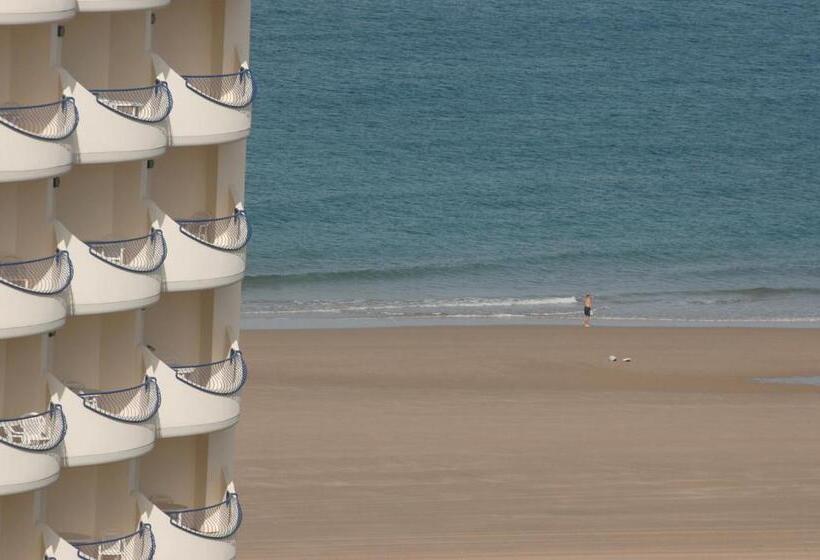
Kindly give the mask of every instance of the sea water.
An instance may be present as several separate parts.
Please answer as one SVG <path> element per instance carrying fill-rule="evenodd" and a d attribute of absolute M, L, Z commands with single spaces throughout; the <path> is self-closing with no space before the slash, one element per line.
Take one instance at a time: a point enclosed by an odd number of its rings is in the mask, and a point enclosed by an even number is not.
<path fill-rule="evenodd" d="M 254 229 L 243 307 L 245 325 L 283 327 L 464 322 L 577 322 L 584 293 L 596 296 L 596 320 L 604 324 L 726 324 L 820 326 L 820 21 L 817 0 L 748 1 L 586 0 L 358 0 L 354 1 L 260 0 L 254 1 L 252 66 L 260 86 L 248 156 L 247 205 Z"/>

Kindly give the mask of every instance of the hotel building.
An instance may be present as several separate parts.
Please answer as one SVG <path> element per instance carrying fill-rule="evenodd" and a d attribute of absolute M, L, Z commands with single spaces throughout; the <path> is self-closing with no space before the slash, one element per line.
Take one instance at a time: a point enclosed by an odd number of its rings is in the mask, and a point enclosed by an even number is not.
<path fill-rule="evenodd" d="M 234 539 L 243 518 L 232 463 L 240 392 L 249 374 L 239 344 L 240 294 L 250 230 L 244 208 L 245 152 L 255 88 L 249 65 L 250 0 L 0 0 L 0 560 L 69 560 L 230 559 L 236 556 Z"/>

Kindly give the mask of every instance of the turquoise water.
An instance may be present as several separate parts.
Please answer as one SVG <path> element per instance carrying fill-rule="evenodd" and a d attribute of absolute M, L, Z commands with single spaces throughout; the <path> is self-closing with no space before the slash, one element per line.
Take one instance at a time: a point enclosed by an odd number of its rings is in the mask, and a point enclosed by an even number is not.
<path fill-rule="evenodd" d="M 596 294 L 596 320 L 613 323 L 810 325 L 820 323 L 820 53 L 817 47 L 820 12 L 816 0 L 750 1 L 578 0 L 571 2 L 524 0 L 359 0 L 355 1 L 257 0 L 253 16 L 253 67 L 261 85 L 249 154 L 247 205 L 255 227 L 243 312 L 247 326 L 333 326 L 339 324 L 484 321 L 577 321 L 584 292 Z"/>

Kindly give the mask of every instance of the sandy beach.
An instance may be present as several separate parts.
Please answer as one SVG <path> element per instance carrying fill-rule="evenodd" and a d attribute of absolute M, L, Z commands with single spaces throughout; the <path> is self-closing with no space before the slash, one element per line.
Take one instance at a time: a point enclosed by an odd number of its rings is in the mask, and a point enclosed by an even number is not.
<path fill-rule="evenodd" d="M 241 559 L 413 559 L 624 558 L 681 559 L 820 558 L 820 444 L 816 428 L 820 422 L 820 387 L 757 383 L 758 376 L 820 375 L 820 331 L 796 329 L 663 329 L 497 326 L 243 332 L 242 342 L 252 373 L 243 397 L 235 467 L 246 518 L 239 539 Z M 632 363 L 608 362 L 609 354 L 632 358 Z"/>

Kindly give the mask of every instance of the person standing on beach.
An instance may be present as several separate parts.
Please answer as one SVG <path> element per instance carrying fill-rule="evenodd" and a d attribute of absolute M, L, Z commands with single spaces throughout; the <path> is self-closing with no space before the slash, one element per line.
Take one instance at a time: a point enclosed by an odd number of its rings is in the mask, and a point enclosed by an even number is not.
<path fill-rule="evenodd" d="M 584 327 L 590 327 L 591 313 L 592 315 L 593 298 L 591 294 L 587 293 L 584 298 Z"/>

